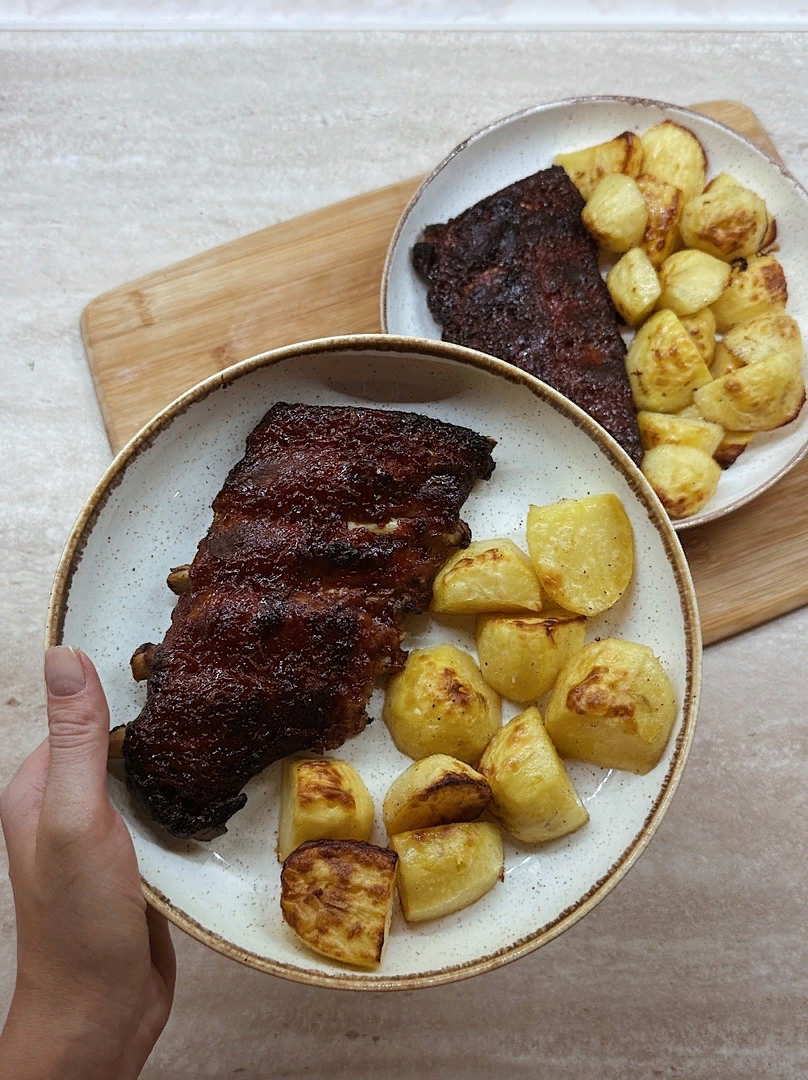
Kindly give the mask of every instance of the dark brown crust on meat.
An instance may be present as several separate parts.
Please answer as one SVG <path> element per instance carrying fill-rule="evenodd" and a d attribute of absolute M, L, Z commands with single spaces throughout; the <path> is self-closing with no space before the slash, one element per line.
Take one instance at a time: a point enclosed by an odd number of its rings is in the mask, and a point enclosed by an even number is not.
<path fill-rule="evenodd" d="M 586 411 L 614 437 L 638 464 L 642 458 L 642 448 L 625 365 L 625 346 L 619 333 L 617 316 L 598 268 L 598 249 L 579 218 L 585 202 L 562 168 L 555 166 L 524 179 L 484 199 L 447 223 L 430 225 L 413 251 L 413 265 L 430 283 L 427 300 L 430 311 L 442 327 L 443 339 L 494 355 L 521 368 L 550 384 Z"/>
<path fill-rule="evenodd" d="M 242 785 L 272 762 L 294 752 L 332 750 L 366 726 L 366 702 L 377 677 L 402 668 L 403 617 L 428 608 L 434 576 L 447 557 L 471 538 L 458 513 L 477 479 L 491 476 L 493 440 L 413 412 L 275 404 L 248 438 L 246 456 L 233 468 L 213 505 L 215 519 L 190 568 L 188 589 L 178 600 L 167 635 L 151 659 L 146 706 L 127 730 L 124 752 L 129 788 L 154 820 L 179 837 L 213 835 L 246 801 Z"/>

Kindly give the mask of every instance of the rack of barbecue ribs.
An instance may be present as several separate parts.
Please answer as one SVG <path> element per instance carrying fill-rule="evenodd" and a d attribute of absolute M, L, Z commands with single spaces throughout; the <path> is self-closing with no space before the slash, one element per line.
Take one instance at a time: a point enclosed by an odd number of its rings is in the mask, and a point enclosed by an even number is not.
<path fill-rule="evenodd" d="M 245 804 L 244 783 L 271 763 L 294 752 L 331 750 L 365 728 L 367 703 L 377 677 L 402 669 L 404 616 L 428 609 L 436 571 L 454 550 L 468 545 L 471 531 L 458 515 L 477 480 L 491 476 L 493 441 L 470 430 L 409 412 L 277 403 L 248 436 L 245 456 L 231 471 L 213 503 L 214 519 L 186 574 L 172 574 L 180 597 L 162 644 L 141 646 L 133 659 L 148 678 L 146 706 L 125 731 L 123 754 L 128 787 L 150 818 L 176 836 L 210 839 L 224 831 L 226 821 Z"/>
<path fill-rule="evenodd" d="M 545 381 L 579 406 L 604 427 L 639 465 L 643 453 L 625 363 L 626 348 L 619 332 L 617 315 L 599 271 L 597 246 L 580 219 L 584 200 L 561 166 L 554 166 L 514 183 L 474 205 L 447 223 L 428 225 L 412 253 L 414 268 L 428 280 L 427 307 L 442 328 L 443 339 L 494 355 Z"/>

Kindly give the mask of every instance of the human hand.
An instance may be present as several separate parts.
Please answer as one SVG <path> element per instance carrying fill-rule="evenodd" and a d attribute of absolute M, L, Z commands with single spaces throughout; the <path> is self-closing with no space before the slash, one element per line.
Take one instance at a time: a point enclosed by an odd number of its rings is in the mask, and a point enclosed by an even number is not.
<path fill-rule="evenodd" d="M 17 982 L 6 1025 L 0 1040 L 0 1080 L 128 1080 L 138 1076 L 170 1013 L 175 979 L 175 957 L 166 921 L 143 898 L 134 848 L 126 826 L 108 799 L 106 774 L 109 716 L 105 695 L 93 664 L 83 652 L 59 646 L 45 653 L 49 737 L 26 760 L 0 798 L 0 817 L 6 840 L 17 919 Z"/>

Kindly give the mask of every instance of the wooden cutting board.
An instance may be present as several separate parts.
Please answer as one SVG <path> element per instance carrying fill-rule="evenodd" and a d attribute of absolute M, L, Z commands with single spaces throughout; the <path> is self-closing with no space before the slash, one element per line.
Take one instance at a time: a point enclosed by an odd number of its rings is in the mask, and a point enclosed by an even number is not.
<path fill-rule="evenodd" d="M 112 449 L 116 452 L 159 410 L 198 381 L 245 357 L 293 342 L 346 333 L 371 333 L 380 331 L 379 291 L 385 252 L 399 215 L 420 181 L 418 177 L 359 196 L 254 233 L 109 291 L 88 304 L 80 320 L 84 345 Z M 705 642 L 716 641 L 808 602 L 808 459 L 767 493 L 726 519 L 685 533 L 682 538 L 698 593 Z M 775 147 L 753 112 L 741 103 L 717 100 L 693 108 L 730 126 L 776 156 Z"/>

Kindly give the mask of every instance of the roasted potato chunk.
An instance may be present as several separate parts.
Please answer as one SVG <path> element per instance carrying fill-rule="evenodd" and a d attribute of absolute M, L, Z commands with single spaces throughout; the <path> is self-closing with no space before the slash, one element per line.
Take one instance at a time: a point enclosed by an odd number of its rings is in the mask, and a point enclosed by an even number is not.
<path fill-rule="evenodd" d="M 584 224 L 599 246 L 613 252 L 626 252 L 640 242 L 644 233 L 648 215 L 647 205 L 642 194 L 631 177 L 621 173 L 605 176 L 598 184 L 582 212 L 581 218 Z"/>
<path fill-rule="evenodd" d="M 800 329 L 795 320 L 783 312 L 776 310 L 744 323 L 736 325 L 725 334 L 722 344 L 724 348 L 729 351 L 737 362 L 736 367 L 747 365 L 765 359 L 774 354 L 788 355 L 798 363 L 802 363 L 804 352 Z"/>
<path fill-rule="evenodd" d="M 702 421 L 704 419 L 698 409 L 692 401 L 691 403 L 676 412 L 674 415 L 683 419 L 690 419 Z"/>
<path fill-rule="evenodd" d="M 669 309 L 678 316 L 692 314 L 710 305 L 720 297 L 730 278 L 730 268 L 728 264 L 701 251 L 684 250 L 675 253 L 668 257 L 660 268 L 659 277 L 661 293 L 656 305 L 660 309 Z"/>
<path fill-rule="evenodd" d="M 710 423 L 701 419 L 692 419 L 670 414 L 650 412 L 642 410 L 636 415 L 644 449 L 648 450 L 663 444 L 667 444 L 696 447 L 711 456 L 719 444 L 723 435 L 723 430 L 719 425 Z"/>
<path fill-rule="evenodd" d="M 694 392 L 694 401 L 705 419 L 720 424 L 727 430 L 742 431 L 762 431 L 771 430 L 789 423 L 798 415 L 805 400 L 805 391 L 801 364 L 786 354 L 777 354 L 726 374 Z"/>
<path fill-rule="evenodd" d="M 741 187 L 740 182 L 729 174 L 725 172 L 717 175 L 706 185 L 704 189 L 705 193 L 713 193 L 731 187 Z"/>
<path fill-rule="evenodd" d="M 475 767 L 487 743 L 501 725 L 501 703 L 499 695 L 484 681 L 474 658 L 452 645 L 444 644 L 435 647 L 411 651 L 403 670 L 388 680 L 382 716 L 399 751 L 415 759 L 441 754 L 447 754 Z"/>
<path fill-rule="evenodd" d="M 499 828 L 491 822 L 470 822 L 444 825 L 401 833 L 391 837 L 390 846 L 399 858 L 400 871 L 398 885 L 403 913 L 407 922 L 420 922 L 447 915 L 467 907 L 482 898 L 504 876 L 504 852 Z"/>
<path fill-rule="evenodd" d="M 720 469 L 710 453 L 691 445 L 662 444 L 650 450 L 643 456 L 641 469 L 671 518 L 682 519 L 691 516 L 701 510 L 715 493 L 720 475 Z"/>
<path fill-rule="evenodd" d="M 713 454 L 714 460 L 723 469 L 729 468 L 747 448 L 754 436 L 755 432 L 742 432 L 729 430 L 725 431 L 721 441 Z"/>
<path fill-rule="evenodd" d="M 542 603 L 540 586 L 528 556 L 509 539 L 500 538 L 471 543 L 467 548 L 452 555 L 438 573 L 433 588 L 432 610 L 439 613 L 474 614 L 485 611 L 540 611 Z"/>
<path fill-rule="evenodd" d="M 769 218 L 765 203 L 757 194 L 740 185 L 726 185 L 699 195 L 686 202 L 680 221 L 680 235 L 687 246 L 728 262 L 743 256 L 753 255 L 760 250 L 768 230 Z"/>
<path fill-rule="evenodd" d="M 636 327 L 650 314 L 661 292 L 661 288 L 656 271 L 642 248 L 635 247 L 625 253 L 607 274 L 606 282 L 609 293 L 617 311 L 629 326 Z"/>
<path fill-rule="evenodd" d="M 361 968 L 375 968 L 381 961 L 389 930 L 394 900 L 398 858 L 395 852 L 366 843 L 349 840 L 313 840 L 301 845 L 285 860 L 281 874 L 281 906 L 283 918 L 307 946 L 330 959 Z"/>
<path fill-rule="evenodd" d="M 354 767 L 347 762 L 331 759 L 286 759 L 283 764 L 278 841 L 278 857 L 281 862 L 303 842 L 315 839 L 344 839 L 367 840 L 372 827 L 374 812 L 373 801 L 364 783 Z"/>
<path fill-rule="evenodd" d="M 598 614 L 612 606 L 628 587 L 633 571 L 633 528 L 620 501 L 613 493 L 565 500 L 539 507 L 531 506 L 528 514 L 527 533 L 530 556 L 543 588 L 552 600 L 567 611 L 589 616 Z"/>
<path fill-rule="evenodd" d="M 478 616 L 476 631 L 477 650 L 483 679 L 504 697 L 520 703 L 534 701 L 552 688 L 563 662 L 583 647 L 586 628 L 586 616 L 554 608 L 539 615 L 515 616 L 492 614 Z"/>
<path fill-rule="evenodd" d="M 561 756 L 585 760 L 603 767 L 622 769 L 641 774 L 649 772 L 659 761 L 671 734 L 677 711 L 673 688 L 659 660 L 648 646 L 620 639 L 610 638 L 590 643 L 564 666 L 551 696 L 545 720 L 547 732 Z"/>
<path fill-rule="evenodd" d="M 785 309 L 788 294 L 785 275 L 779 262 L 771 254 L 740 259 L 732 264 L 729 282 L 721 295 L 711 306 L 716 319 L 716 327 L 721 332 L 726 332 L 739 323 L 747 322 L 772 311 Z"/>
<path fill-rule="evenodd" d="M 728 188 L 736 188 L 743 187 L 738 180 L 727 173 L 720 173 L 705 186 L 705 193 L 723 192 Z M 766 208 L 766 230 L 756 249 L 757 252 L 763 252 L 775 241 L 777 233 L 776 220 Z"/>
<path fill-rule="evenodd" d="M 447 755 L 437 754 L 414 763 L 394 780 L 384 800 L 383 817 L 388 835 L 450 823 L 472 821 L 479 817 L 492 798 L 490 788 L 484 777 L 465 763 Z"/>
<path fill-rule="evenodd" d="M 715 317 L 710 307 L 706 307 L 700 310 L 690 314 L 679 316 L 681 323 L 690 335 L 702 358 L 708 366 L 712 363 L 716 349 L 715 328 Z"/>
<path fill-rule="evenodd" d="M 722 192 L 731 187 L 743 188 L 739 181 L 727 173 L 720 173 L 705 186 L 705 193 L 713 193 Z M 777 232 L 776 221 L 768 210 L 766 210 L 767 224 L 766 230 L 756 250 L 758 252 L 764 251 L 775 240 Z"/>
<path fill-rule="evenodd" d="M 651 174 L 681 189 L 687 201 L 700 194 L 704 187 L 707 165 L 707 158 L 704 148 L 693 132 L 672 120 L 666 120 L 647 130 L 641 138 L 643 172 Z"/>
<path fill-rule="evenodd" d="M 626 366 L 636 408 L 657 412 L 676 412 L 691 402 L 694 390 L 710 381 L 711 375 L 694 342 L 673 311 L 665 310 L 654 313 L 640 328 L 630 345 L 626 359 Z"/>
<path fill-rule="evenodd" d="M 744 366 L 743 362 L 727 349 L 723 341 L 717 342 L 714 358 L 710 368 L 710 373 L 713 379 L 717 379 L 726 374 Z"/>
<path fill-rule="evenodd" d="M 640 245 L 653 266 L 657 269 L 681 244 L 678 225 L 684 205 L 685 197 L 681 189 L 657 177 L 644 172 L 636 178 L 636 183 L 646 202 L 648 210 L 647 224 Z"/>
<path fill-rule="evenodd" d="M 624 174 L 631 177 L 638 175 L 642 161 L 642 150 L 640 138 L 636 134 L 626 131 L 610 141 L 575 151 L 556 155 L 554 164 L 562 166 L 585 200 L 589 200 L 600 181 L 608 174 Z"/>
<path fill-rule="evenodd" d="M 574 789 L 561 760 L 545 728 L 538 708 L 534 706 L 510 721 L 491 740 L 480 763 L 480 768 L 490 784 L 493 795 L 490 811 L 508 833 L 524 843 L 539 843 L 559 838 L 580 828 L 588 822 L 589 815 Z"/>
<path fill-rule="evenodd" d="M 727 173 L 720 173 L 708 183 L 704 190 L 705 194 L 722 192 L 729 188 L 743 188 L 739 181 Z M 766 209 L 767 224 L 766 230 L 758 246 L 755 250 L 761 252 L 776 239 L 776 221 Z"/>

